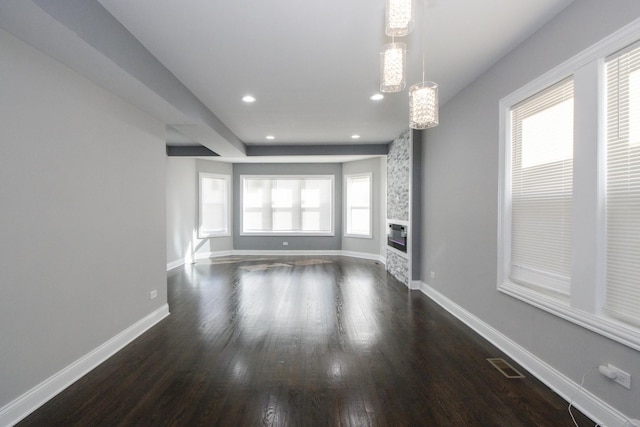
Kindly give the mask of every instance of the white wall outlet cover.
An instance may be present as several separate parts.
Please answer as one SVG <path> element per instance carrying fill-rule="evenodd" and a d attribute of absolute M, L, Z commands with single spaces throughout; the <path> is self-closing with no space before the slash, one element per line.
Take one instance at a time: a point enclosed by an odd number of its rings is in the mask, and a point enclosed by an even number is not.
<path fill-rule="evenodd" d="M 631 375 L 628 373 L 614 366 L 614 365 L 609 364 L 605 366 L 601 365 L 599 368 L 600 373 L 618 383 L 629 390 L 630 388 Z"/>
<path fill-rule="evenodd" d="M 157 296 L 157 290 L 152 290 L 149 295 L 150 299 L 155 299 Z"/>

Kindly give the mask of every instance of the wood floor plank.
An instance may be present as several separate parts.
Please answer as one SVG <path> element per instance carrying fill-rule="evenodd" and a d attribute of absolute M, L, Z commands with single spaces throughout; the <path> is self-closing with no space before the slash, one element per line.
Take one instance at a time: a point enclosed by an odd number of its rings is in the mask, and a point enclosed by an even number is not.
<path fill-rule="evenodd" d="M 344 257 L 228 257 L 172 270 L 168 275 L 168 297 L 171 315 L 22 421 L 19 426 L 416 426 L 572 426 L 566 402 L 478 335 L 419 292 L 408 290 L 375 262 Z M 492 357 L 503 357 L 527 376 L 521 379 L 506 379 L 485 360 Z M 573 410 L 582 426 L 594 425 L 590 420 Z"/>

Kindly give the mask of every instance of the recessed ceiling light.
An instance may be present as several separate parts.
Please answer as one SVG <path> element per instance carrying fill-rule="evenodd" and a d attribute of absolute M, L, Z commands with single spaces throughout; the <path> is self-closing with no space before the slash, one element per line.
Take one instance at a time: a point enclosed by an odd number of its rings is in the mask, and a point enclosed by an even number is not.
<path fill-rule="evenodd" d="M 384 97 L 384 95 L 378 93 L 371 96 L 370 99 L 375 101 L 382 100 Z"/>
<path fill-rule="evenodd" d="M 359 139 L 360 137 L 360 135 L 356 134 L 355 134 L 350 137 L 353 139 Z"/>
<path fill-rule="evenodd" d="M 256 98 L 250 95 L 246 95 L 241 99 L 246 103 L 252 103 L 256 101 Z"/>
<path fill-rule="evenodd" d="M 268 135 L 267 134 L 266 139 L 270 140 L 274 140 L 275 138 L 276 137 L 272 135 Z"/>

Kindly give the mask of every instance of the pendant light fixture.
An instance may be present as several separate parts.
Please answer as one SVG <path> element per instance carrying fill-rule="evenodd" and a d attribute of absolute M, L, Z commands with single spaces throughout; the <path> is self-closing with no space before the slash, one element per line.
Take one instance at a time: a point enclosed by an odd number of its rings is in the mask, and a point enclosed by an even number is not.
<path fill-rule="evenodd" d="M 412 16 L 413 10 L 413 0 L 386 0 L 386 18 L 385 33 L 389 36 L 397 36 L 395 37 L 405 36 L 410 33 L 413 27 L 413 20 Z"/>
<path fill-rule="evenodd" d="M 383 45 L 383 50 L 381 53 L 381 77 L 380 92 L 398 92 L 404 89 L 406 85 L 405 74 L 406 76 L 406 44 L 393 42 L 388 44 Z"/>
<path fill-rule="evenodd" d="M 425 77 L 426 23 L 426 19 L 423 19 L 425 28 L 423 28 L 422 65 L 422 82 L 412 85 L 409 90 L 409 113 L 410 117 L 409 124 L 410 128 L 415 129 L 425 129 L 437 126 L 439 124 L 438 109 L 438 85 L 431 81 L 426 81 Z M 424 7 L 426 10 L 426 3 Z"/>
<path fill-rule="evenodd" d="M 439 124 L 438 109 L 438 85 L 430 81 L 424 81 L 410 87 L 409 92 L 409 107 L 410 121 L 409 126 L 413 129 L 425 129 L 437 126 Z"/>
<path fill-rule="evenodd" d="M 406 43 L 396 43 L 394 37 L 406 36 L 411 30 L 413 26 L 412 12 L 413 0 L 386 0 L 385 34 L 392 37 L 392 43 L 385 44 L 381 53 L 381 77 L 380 92 L 398 92 L 404 89 L 406 85 L 405 77 L 406 73 Z"/>

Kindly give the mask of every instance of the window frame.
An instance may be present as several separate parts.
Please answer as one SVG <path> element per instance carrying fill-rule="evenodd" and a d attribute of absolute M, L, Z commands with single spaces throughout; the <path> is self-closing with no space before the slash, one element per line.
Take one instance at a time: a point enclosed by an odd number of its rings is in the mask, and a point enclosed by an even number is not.
<path fill-rule="evenodd" d="M 357 173 L 344 175 L 344 213 L 343 217 L 344 225 L 344 237 L 356 238 L 373 239 L 373 174 L 369 171 L 364 173 Z M 351 179 L 355 179 L 358 178 L 368 178 L 369 191 L 368 206 L 367 205 L 369 220 L 369 229 L 367 233 L 356 233 L 350 231 L 351 227 L 350 218 L 351 218 L 349 210 L 351 209 L 349 202 L 349 183 Z"/>
<path fill-rule="evenodd" d="M 526 287 L 560 301 L 566 301 L 570 294 L 568 289 L 571 276 L 569 272 L 568 281 L 563 280 L 556 266 L 533 267 L 536 261 L 540 261 L 540 255 L 528 253 L 521 261 L 525 264 L 516 266 L 517 261 L 513 261 L 513 211 L 523 213 L 523 223 L 518 226 L 519 230 L 527 229 L 526 224 L 531 222 L 531 216 L 526 214 L 530 211 L 548 213 L 547 207 L 552 206 L 556 208 L 553 225 L 557 227 L 566 222 L 567 226 L 560 226 L 560 235 L 567 238 L 563 239 L 564 244 L 556 240 L 557 245 L 545 248 L 564 259 L 563 248 L 569 250 L 565 267 L 570 268 L 572 235 L 573 191 L 561 194 L 569 197 L 568 205 L 572 208 L 565 211 L 566 201 L 558 199 L 558 191 L 565 190 L 565 175 L 559 176 L 559 172 L 563 171 L 567 159 L 558 160 L 540 165 L 528 165 L 521 164 L 515 169 L 513 162 L 513 148 L 518 144 L 521 163 L 525 160 L 526 143 L 525 132 L 525 120 L 559 105 L 566 100 L 564 96 L 570 86 L 572 109 L 575 97 L 573 75 L 546 87 L 509 108 L 506 125 L 510 126 L 509 138 L 505 142 L 505 191 L 509 199 L 509 239 L 505 242 L 507 247 L 505 255 L 508 259 L 507 281 L 514 285 Z M 546 179 L 541 183 L 539 166 L 545 167 L 548 172 L 555 172 L 556 181 L 551 182 Z M 514 200 L 518 200 L 521 204 L 542 203 L 542 209 L 514 209 Z M 542 196 L 537 191 L 542 183 L 547 190 L 553 182 L 553 194 L 547 193 Z M 534 107 L 541 107 L 544 102 L 545 107 L 528 115 L 523 114 L 531 109 L 532 102 Z M 550 230 L 543 226 L 536 229 L 542 235 Z M 519 181 L 527 190 L 514 191 Z M 515 123 L 520 123 L 517 135 L 512 134 Z M 570 176 L 572 185 L 574 170 L 572 165 Z M 574 129 L 574 117 L 571 117 L 571 128 Z M 574 146 L 575 136 L 572 135 L 571 145 Z M 520 276 L 520 280 L 512 279 L 516 275 Z M 573 149 L 570 160 L 573 166 Z M 549 100 L 549 93 L 556 94 Z M 530 239 L 525 239 L 525 243 L 531 243 Z M 558 214 L 558 208 L 561 208 L 562 214 Z M 517 193 L 520 197 L 513 197 Z M 521 250 L 525 246 L 518 246 Z"/>
<path fill-rule="evenodd" d="M 605 199 L 606 193 L 606 78 L 605 60 L 629 46 L 639 42 L 640 19 L 607 37 L 503 98 L 499 102 L 499 155 L 497 269 L 497 290 L 505 294 L 637 350 L 640 350 L 640 327 L 609 316 L 605 311 L 606 247 Z M 513 106 L 571 75 L 574 79 L 574 198 L 573 219 L 574 223 L 572 247 L 571 292 L 566 302 L 509 281 L 511 228 L 510 196 L 511 128 L 510 111 Z"/>
<path fill-rule="evenodd" d="M 334 175 L 328 174 L 285 175 L 254 175 L 246 174 L 239 177 L 239 235 L 248 237 L 253 236 L 295 236 L 308 237 L 312 236 L 327 237 L 335 237 L 335 179 Z M 330 213 L 330 231 L 321 231 L 317 232 L 305 231 L 282 231 L 280 230 L 248 232 L 244 230 L 244 216 L 245 212 L 244 203 L 245 179 L 284 180 L 327 179 L 330 183 L 329 209 Z M 311 208 L 304 208 L 301 203 L 300 208 L 300 213 Z M 271 209 L 274 208 L 272 203 Z"/>
<path fill-rule="evenodd" d="M 230 221 L 231 217 L 231 176 L 229 175 L 205 172 L 198 172 L 198 230 L 197 232 L 198 238 L 203 239 L 217 237 L 227 237 L 231 235 L 231 225 Z M 225 198 L 223 203 L 224 215 L 224 225 L 223 230 L 207 232 L 203 229 L 204 206 L 203 205 L 203 194 L 204 188 L 202 184 L 204 178 L 213 179 L 220 179 L 224 181 L 224 193 Z"/>

